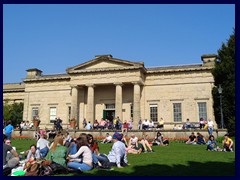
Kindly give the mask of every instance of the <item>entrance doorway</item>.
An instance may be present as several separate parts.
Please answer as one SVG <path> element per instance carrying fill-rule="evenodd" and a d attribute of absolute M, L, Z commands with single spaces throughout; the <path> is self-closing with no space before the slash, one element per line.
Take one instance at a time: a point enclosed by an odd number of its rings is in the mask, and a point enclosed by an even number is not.
<path fill-rule="evenodd" d="M 107 119 L 112 122 L 115 116 L 115 110 L 103 110 L 103 118 L 104 120 Z"/>

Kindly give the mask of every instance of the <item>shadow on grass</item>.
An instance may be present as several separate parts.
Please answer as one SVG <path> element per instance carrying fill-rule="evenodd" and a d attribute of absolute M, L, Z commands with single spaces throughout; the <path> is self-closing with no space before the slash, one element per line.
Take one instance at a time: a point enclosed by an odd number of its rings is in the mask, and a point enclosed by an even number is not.
<path fill-rule="evenodd" d="M 125 167 L 130 169 L 123 170 L 126 168 L 119 169 L 115 166 L 113 171 L 100 170 L 96 170 L 96 169 L 92 171 L 81 173 L 83 174 L 70 174 L 67 176 L 235 176 L 235 162 L 211 162 L 203 163 L 190 161 L 187 165 L 176 165 L 170 166 L 164 165 L 154 164 L 143 166 L 136 166 L 130 167 Z"/>

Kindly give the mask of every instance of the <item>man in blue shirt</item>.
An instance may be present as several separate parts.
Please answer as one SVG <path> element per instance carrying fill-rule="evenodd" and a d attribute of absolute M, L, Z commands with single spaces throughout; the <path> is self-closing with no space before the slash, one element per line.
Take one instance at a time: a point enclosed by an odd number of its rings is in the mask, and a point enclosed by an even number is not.
<path fill-rule="evenodd" d="M 12 123 L 10 119 L 7 123 L 7 125 L 4 129 L 6 137 L 7 135 L 7 140 L 11 140 L 11 136 L 13 129 L 14 131 L 14 126 L 13 128 Z"/>
<path fill-rule="evenodd" d="M 123 142 L 121 142 L 122 136 L 123 135 L 116 132 L 115 132 L 113 136 L 113 141 L 114 143 L 111 150 L 107 156 L 103 154 L 100 154 L 100 156 L 97 156 L 97 158 L 104 168 L 108 168 L 112 166 L 116 166 L 119 168 L 124 168 L 122 167 L 129 165 L 126 163 L 128 163 L 127 159 L 126 148 Z"/>

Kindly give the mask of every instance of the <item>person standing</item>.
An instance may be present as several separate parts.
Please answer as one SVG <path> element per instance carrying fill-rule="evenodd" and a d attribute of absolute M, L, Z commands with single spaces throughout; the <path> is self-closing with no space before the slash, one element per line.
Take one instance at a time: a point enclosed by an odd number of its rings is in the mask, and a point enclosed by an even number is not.
<path fill-rule="evenodd" d="M 138 129 L 141 130 L 142 128 L 142 121 L 143 120 L 139 119 L 138 124 Z"/>
<path fill-rule="evenodd" d="M 14 129 L 14 126 L 13 128 L 12 123 L 10 119 L 7 123 L 7 126 L 4 128 L 5 134 L 6 135 L 8 140 L 11 140 L 11 136 Z"/>
<path fill-rule="evenodd" d="M 83 123 L 83 127 L 84 129 L 87 125 L 87 122 L 85 118 L 84 118 L 83 122 L 82 125 Z"/>

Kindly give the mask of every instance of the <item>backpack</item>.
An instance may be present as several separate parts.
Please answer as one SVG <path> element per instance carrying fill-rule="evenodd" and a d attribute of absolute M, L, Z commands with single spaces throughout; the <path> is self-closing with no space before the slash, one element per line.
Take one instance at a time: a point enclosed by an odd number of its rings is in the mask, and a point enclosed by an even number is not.
<path fill-rule="evenodd" d="M 35 163 L 30 165 L 27 169 L 26 174 L 25 172 L 25 176 L 38 176 L 40 172 L 41 166 L 41 164 L 37 162 L 35 162 Z"/>
<path fill-rule="evenodd" d="M 44 165 L 44 167 L 43 165 L 39 174 L 39 176 L 48 176 L 54 174 L 52 168 L 48 165 Z"/>

